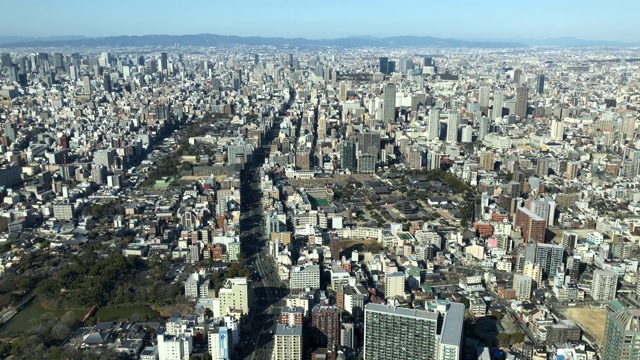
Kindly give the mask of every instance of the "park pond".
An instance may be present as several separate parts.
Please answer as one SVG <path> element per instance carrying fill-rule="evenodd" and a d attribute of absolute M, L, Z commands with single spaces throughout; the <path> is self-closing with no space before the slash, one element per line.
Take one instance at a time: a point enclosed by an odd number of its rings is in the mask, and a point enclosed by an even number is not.
<path fill-rule="evenodd" d="M 36 301 L 32 301 L 19 312 L 10 320 L 0 327 L 0 336 L 27 330 L 32 326 L 42 320 L 54 317 L 59 318 L 68 312 L 65 310 L 49 310 L 43 307 Z M 107 307 L 99 308 L 93 317 L 102 321 L 115 321 L 121 319 L 132 319 L 136 314 L 139 320 L 145 315 L 151 319 L 160 315 L 148 306 L 136 305 L 138 306 L 117 307 Z M 88 309 L 86 310 L 74 310 L 73 312 L 79 321 Z"/>

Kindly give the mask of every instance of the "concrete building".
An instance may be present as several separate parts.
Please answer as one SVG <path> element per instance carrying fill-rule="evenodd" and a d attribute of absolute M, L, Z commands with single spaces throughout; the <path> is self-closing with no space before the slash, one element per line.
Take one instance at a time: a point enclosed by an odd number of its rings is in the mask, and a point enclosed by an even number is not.
<path fill-rule="evenodd" d="M 385 277 L 384 282 L 385 296 L 387 299 L 393 297 L 405 297 L 405 274 L 402 272 L 394 272 L 396 273 L 387 274 Z"/>
<path fill-rule="evenodd" d="M 303 358 L 303 347 L 302 326 L 290 326 L 277 324 L 274 336 L 274 346 L 271 360 L 299 360 Z"/>
<path fill-rule="evenodd" d="M 513 287 L 515 291 L 516 298 L 519 300 L 529 300 L 531 296 L 532 286 L 532 282 L 533 282 L 531 277 L 526 275 L 519 275 L 515 274 L 513 278 Z"/>
<path fill-rule="evenodd" d="M 325 348 L 335 354 L 339 348 L 340 342 L 340 333 L 341 313 L 340 309 L 334 306 L 318 305 L 313 308 L 312 313 L 311 329 L 312 333 L 313 345 L 317 348 Z"/>
<path fill-rule="evenodd" d="M 405 360 L 421 359 L 431 353 L 432 359 L 441 360 L 458 360 L 461 352 L 462 333 L 465 309 L 463 304 L 444 302 L 439 302 L 427 311 L 401 308 L 377 304 L 368 304 L 365 308 L 364 353 L 364 360 L 386 360 L 390 359 Z"/>
<path fill-rule="evenodd" d="M 227 280 L 220 290 L 218 295 L 220 304 L 220 310 L 222 315 L 226 315 L 229 310 L 242 310 L 243 315 L 249 314 L 251 299 L 251 290 L 250 281 L 245 278 L 232 278 Z"/>
<path fill-rule="evenodd" d="M 617 291 L 618 275 L 615 271 L 611 271 L 607 270 L 598 269 L 593 272 L 593 277 L 591 289 L 591 296 L 595 301 L 602 302 L 607 302 L 615 299 L 616 293 Z"/>
<path fill-rule="evenodd" d="M 602 360 L 628 360 L 640 358 L 640 347 L 637 345 L 640 341 L 640 309 L 630 308 L 623 307 L 619 302 L 613 300 L 609 305 L 611 311 L 608 313 L 606 322 L 604 348 L 602 352 Z"/>
<path fill-rule="evenodd" d="M 320 269 L 319 265 L 310 265 L 305 267 L 297 266 L 292 268 L 290 274 L 290 288 L 293 293 L 298 293 L 303 291 L 307 289 L 315 290 L 320 288 Z"/>
<path fill-rule="evenodd" d="M 521 229 L 523 238 L 526 241 L 533 241 L 543 243 L 545 239 L 545 237 L 548 219 L 544 219 L 527 208 L 521 207 L 516 212 L 514 218 L 514 227 L 518 227 Z"/>

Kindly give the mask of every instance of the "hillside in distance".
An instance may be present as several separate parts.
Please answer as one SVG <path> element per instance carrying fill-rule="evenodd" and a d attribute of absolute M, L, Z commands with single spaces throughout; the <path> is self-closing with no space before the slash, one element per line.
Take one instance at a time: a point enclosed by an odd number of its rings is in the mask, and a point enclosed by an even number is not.
<path fill-rule="evenodd" d="M 154 35 L 132 36 L 117 36 L 94 38 L 68 39 L 39 39 L 6 43 L 0 43 L 0 47 L 10 48 L 33 47 L 131 47 L 154 46 L 171 46 L 177 44 L 184 46 L 211 46 L 234 45 L 252 45 L 256 46 L 267 45 L 281 47 L 287 46 L 294 47 L 433 47 L 499 48 L 507 48 L 528 47 L 524 44 L 513 42 L 469 41 L 439 38 L 427 36 L 401 36 L 380 38 L 364 36 L 316 40 L 301 38 L 262 37 L 256 36 L 247 37 L 228 35 L 206 34 L 198 34 L 194 35 Z"/>

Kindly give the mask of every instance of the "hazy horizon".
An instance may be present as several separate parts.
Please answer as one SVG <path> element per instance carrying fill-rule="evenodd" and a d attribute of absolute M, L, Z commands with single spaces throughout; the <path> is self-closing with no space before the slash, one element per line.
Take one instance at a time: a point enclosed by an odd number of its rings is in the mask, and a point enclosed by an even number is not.
<path fill-rule="evenodd" d="M 0 24 L 0 36 L 50 37 L 79 35 L 88 37 L 209 34 L 316 39 L 328 39 L 357 36 L 391 37 L 396 36 L 428 36 L 458 39 L 531 39 L 536 40 L 569 37 L 597 41 L 640 42 L 640 26 L 630 20 L 621 22 L 621 14 L 640 13 L 640 2 L 617 1 L 569 0 L 560 4 L 547 0 L 535 2 L 516 2 L 503 0 L 487 1 L 460 0 L 453 3 L 428 3 L 423 1 L 407 0 L 401 4 L 378 0 L 348 3 L 331 0 L 322 3 L 280 0 L 269 1 L 249 0 L 240 3 L 234 2 L 215 3 L 203 0 L 184 0 L 177 7 L 175 1 L 161 0 L 141 0 L 133 2 L 122 0 L 112 0 L 105 5 L 91 4 L 78 0 L 66 0 L 62 3 L 33 0 L 27 6 L 19 2 L 9 2 L 2 7 L 7 15 Z"/>

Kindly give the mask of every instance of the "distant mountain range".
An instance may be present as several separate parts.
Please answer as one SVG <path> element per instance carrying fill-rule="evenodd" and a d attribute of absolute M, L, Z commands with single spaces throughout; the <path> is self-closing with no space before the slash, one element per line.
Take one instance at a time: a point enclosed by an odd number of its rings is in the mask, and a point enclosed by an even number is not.
<path fill-rule="evenodd" d="M 229 35 L 205 34 L 193 35 L 158 35 L 97 37 L 93 38 L 81 36 L 63 36 L 39 38 L 35 37 L 0 36 L 0 47 L 9 48 L 38 47 L 90 47 L 171 46 L 177 44 L 184 46 L 195 46 L 244 45 L 268 45 L 280 47 L 288 46 L 295 47 L 341 47 L 345 48 L 362 47 L 452 47 L 483 48 L 522 48 L 532 46 L 574 47 L 625 47 L 640 46 L 640 43 L 630 43 L 614 41 L 588 40 L 566 37 L 551 39 L 469 39 L 463 40 L 425 36 L 400 36 L 380 38 L 366 35 L 355 36 L 333 39 L 322 39 L 318 40 L 301 38 L 262 37 L 245 37 Z"/>
<path fill-rule="evenodd" d="M 469 41 L 439 38 L 427 36 L 403 36 L 380 38 L 365 36 L 356 36 L 344 38 L 316 40 L 301 38 L 261 37 L 245 37 L 228 35 L 206 34 L 198 34 L 196 35 L 155 35 L 133 36 L 117 36 L 93 38 L 28 38 L 6 41 L 0 36 L 0 47 L 10 48 L 29 47 L 63 47 L 67 46 L 88 47 L 115 47 L 138 46 L 169 46 L 177 44 L 184 46 L 210 46 L 239 44 L 244 45 L 261 45 L 301 47 L 324 47 L 328 46 L 345 48 L 366 46 L 377 47 L 461 47 L 484 48 L 506 48 L 527 47 L 521 43 L 493 41 Z"/>

